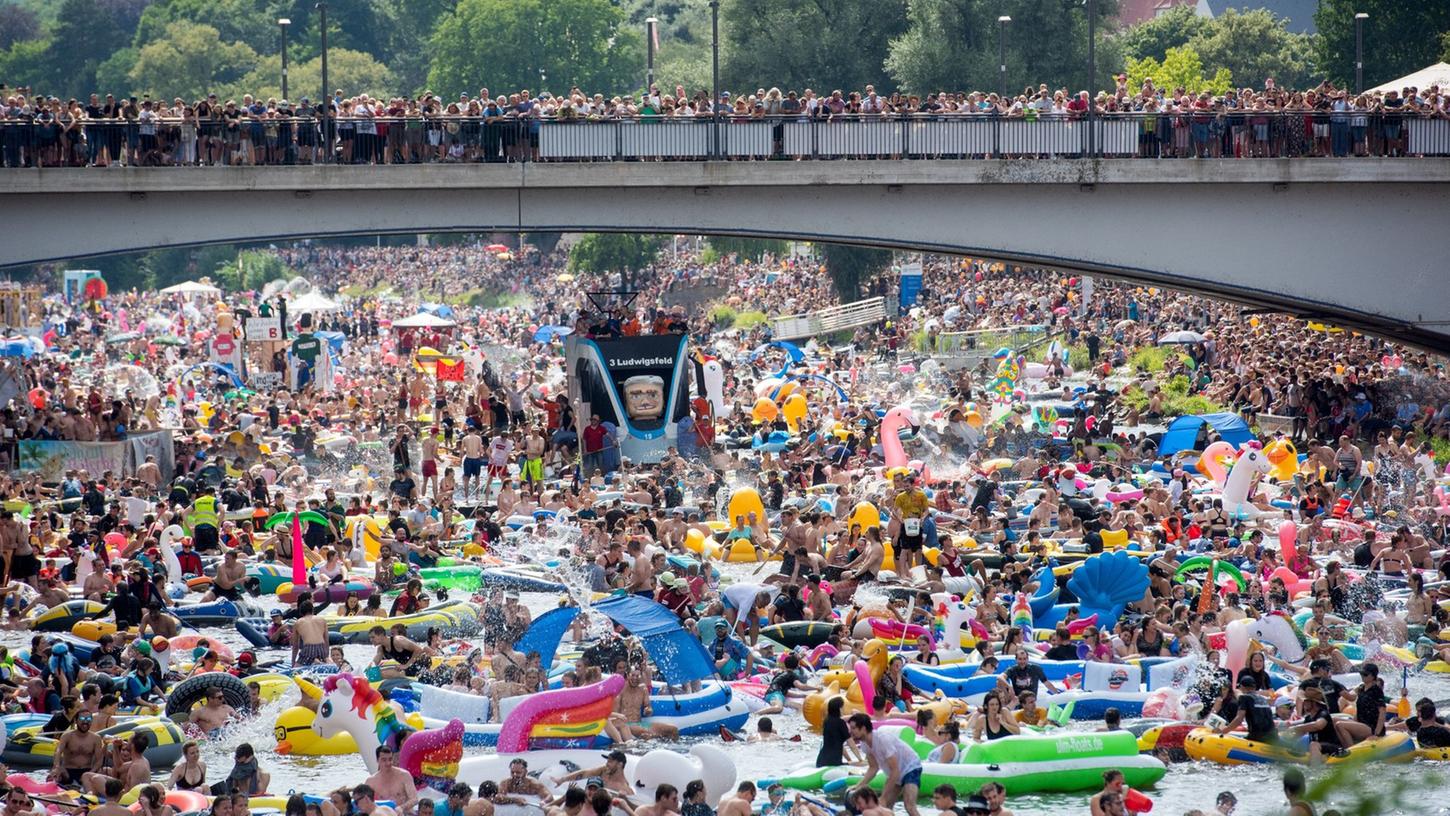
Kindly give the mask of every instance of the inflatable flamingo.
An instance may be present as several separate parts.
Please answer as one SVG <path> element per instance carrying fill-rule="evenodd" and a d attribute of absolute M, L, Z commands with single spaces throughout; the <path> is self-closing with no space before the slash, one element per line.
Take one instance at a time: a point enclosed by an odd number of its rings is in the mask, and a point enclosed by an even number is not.
<path fill-rule="evenodd" d="M 1209 477 L 1221 490 L 1225 487 L 1228 475 L 1228 470 L 1226 462 L 1234 462 L 1237 453 L 1231 444 L 1220 440 L 1212 443 L 1205 448 L 1196 465 L 1199 472 Z"/>
<path fill-rule="evenodd" d="M 914 412 L 909 406 L 899 405 L 887 411 L 880 424 L 881 442 L 886 469 L 907 467 L 909 461 L 899 435 L 901 430 L 908 427 L 915 429 L 918 425 Z"/>

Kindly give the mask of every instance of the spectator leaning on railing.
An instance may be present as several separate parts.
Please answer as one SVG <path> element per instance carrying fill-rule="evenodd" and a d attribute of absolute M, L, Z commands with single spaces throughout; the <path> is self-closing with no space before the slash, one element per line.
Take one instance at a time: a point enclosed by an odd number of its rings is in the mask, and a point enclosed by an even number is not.
<path fill-rule="evenodd" d="M 415 98 L 375 99 L 365 94 L 347 98 L 339 90 L 328 105 L 244 96 L 239 101 L 211 95 L 193 102 L 92 94 L 87 102 L 59 99 L 28 88 L 0 88 L 0 156 L 5 167 L 307 164 L 325 161 L 368 164 L 539 160 L 540 123 L 689 122 L 713 114 L 709 95 L 676 86 L 672 93 L 655 88 L 637 98 L 591 94 L 576 87 L 559 96 L 525 90 L 492 96 L 485 87 L 475 99 L 465 92 L 451 102 L 429 91 Z M 1450 119 L 1450 97 L 1437 86 L 1353 95 L 1328 83 L 1301 92 L 1282 89 L 1268 79 L 1262 89 L 1244 88 L 1217 95 L 1156 87 L 1150 79 L 1133 91 L 1120 75 L 1112 92 L 1053 90 L 1044 84 L 1013 94 L 953 91 L 881 95 L 869 84 L 863 92 L 761 89 L 745 94 L 722 93 L 713 110 L 733 121 L 772 119 L 772 156 L 785 156 L 781 123 L 903 117 L 934 121 L 977 116 L 1026 121 L 1083 120 L 1090 111 L 1104 118 L 1134 118 L 1140 125 L 1137 155 L 1151 158 L 1407 155 L 1407 120 Z"/>

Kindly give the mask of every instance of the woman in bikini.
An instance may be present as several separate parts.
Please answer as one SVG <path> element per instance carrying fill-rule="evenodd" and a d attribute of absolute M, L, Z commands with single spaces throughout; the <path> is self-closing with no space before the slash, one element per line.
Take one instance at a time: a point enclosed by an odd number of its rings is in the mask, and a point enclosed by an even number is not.
<path fill-rule="evenodd" d="M 179 790 L 206 790 L 206 776 L 207 770 L 205 762 L 200 759 L 198 742 L 188 740 L 183 746 L 183 762 L 178 764 L 174 767 L 167 784 L 171 788 Z"/>

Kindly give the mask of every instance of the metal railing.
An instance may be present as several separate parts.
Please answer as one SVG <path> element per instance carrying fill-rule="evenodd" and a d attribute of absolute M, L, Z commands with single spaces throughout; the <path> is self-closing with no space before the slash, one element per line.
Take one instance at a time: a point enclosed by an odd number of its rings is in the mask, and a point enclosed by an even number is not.
<path fill-rule="evenodd" d="M 0 164 L 6 167 L 71 166 L 123 163 L 141 166 L 344 163 L 362 164 L 541 161 L 853 160 L 1029 158 L 1226 158 L 1348 156 L 1450 156 L 1450 118 L 1380 112 L 1242 112 L 1100 114 L 1091 119 L 1075 115 L 915 114 L 755 118 L 720 117 L 583 120 L 496 117 L 428 116 L 323 119 L 290 117 L 220 120 L 84 120 L 66 123 L 0 118 Z"/>
<path fill-rule="evenodd" d="M 884 320 L 887 313 L 885 300 L 882 296 L 826 308 L 811 312 L 774 318 L 772 322 L 772 335 L 775 339 L 788 340 L 817 336 L 874 324 Z"/>
<path fill-rule="evenodd" d="M 939 333 L 930 339 L 928 352 L 948 370 L 976 367 L 983 359 L 991 358 L 1003 347 L 1009 348 L 1016 354 L 1021 354 L 1050 340 L 1053 335 L 1051 327 L 1043 323 L 1018 326 Z"/>

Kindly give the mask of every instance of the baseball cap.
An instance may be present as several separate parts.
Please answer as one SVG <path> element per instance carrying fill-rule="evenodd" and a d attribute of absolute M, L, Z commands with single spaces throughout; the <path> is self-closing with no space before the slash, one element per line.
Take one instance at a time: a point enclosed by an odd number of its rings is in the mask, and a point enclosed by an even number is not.
<path fill-rule="evenodd" d="M 1276 696 L 1272 707 L 1277 708 L 1283 706 L 1293 706 L 1294 702 L 1293 698 L 1283 694 Z"/>
<path fill-rule="evenodd" d="M 615 750 L 601 755 L 607 760 L 612 760 L 623 763 L 627 762 L 627 756 L 621 750 Z"/>
<path fill-rule="evenodd" d="M 586 781 L 585 787 L 603 787 L 602 779 L 597 776 L 591 776 Z"/>

